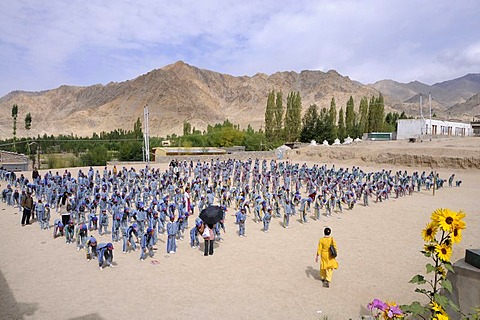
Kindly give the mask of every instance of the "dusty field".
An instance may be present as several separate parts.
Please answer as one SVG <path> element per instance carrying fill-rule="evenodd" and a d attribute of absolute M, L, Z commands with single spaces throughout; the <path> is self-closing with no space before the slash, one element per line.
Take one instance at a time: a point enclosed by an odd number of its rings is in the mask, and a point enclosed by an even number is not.
<path fill-rule="evenodd" d="M 461 244 L 454 247 L 452 262 L 462 258 L 466 248 L 480 248 L 480 218 L 479 203 L 480 171 L 475 169 L 447 168 L 443 165 L 435 168 L 444 179 L 453 173 L 463 182 L 460 188 L 443 188 L 434 195 L 427 191 L 381 203 L 371 202 L 368 208 L 358 205 L 353 210 L 302 225 L 296 216 L 289 229 L 282 229 L 279 219 L 272 219 L 269 233 L 261 232 L 261 224 L 255 224 L 251 218 L 247 221 L 246 238 L 238 238 L 232 208 L 227 214 L 225 242 L 219 243 L 213 256 L 205 258 L 201 251 L 191 249 L 187 240 L 178 242 L 177 255 L 166 254 L 165 238 L 161 236 L 154 260 L 158 260 L 158 265 L 151 264 L 151 260 L 139 261 L 139 252 L 122 255 L 120 242 L 115 245 L 115 268 L 99 271 L 96 261 L 87 262 L 83 251 L 78 252 L 74 246 L 65 244 L 63 238 L 53 239 L 50 231 L 41 231 L 37 223 L 22 228 L 20 224 L 21 215 L 15 213 L 16 209 L 0 204 L 0 271 L 0 319 L 133 319 L 137 318 L 156 319 L 319 319 L 326 315 L 330 319 L 344 319 L 355 318 L 367 313 L 365 306 L 374 298 L 394 300 L 400 303 L 408 303 L 421 297 L 414 292 L 415 286 L 408 283 L 412 276 L 423 271 L 428 260 L 419 252 L 422 248 L 421 230 L 426 224 L 433 209 L 443 207 L 466 211 L 466 227 Z M 431 170 L 414 163 L 389 164 L 366 161 L 360 157 L 382 150 L 398 149 L 398 154 L 435 154 L 435 149 L 459 156 L 464 152 L 478 152 L 480 140 L 469 147 L 446 147 L 435 143 L 411 144 L 377 143 L 372 147 L 367 144 L 349 149 L 354 155 L 345 159 L 329 159 L 310 148 L 311 154 L 306 154 L 304 150 L 290 155 L 292 161 L 348 166 L 357 165 L 366 170 L 386 169 L 416 171 Z M 318 266 L 314 261 L 317 243 L 325 226 L 331 227 L 339 250 L 339 268 L 334 274 L 330 289 L 323 288 L 318 276 Z M 108 237 L 101 237 L 100 241 L 109 241 Z"/>

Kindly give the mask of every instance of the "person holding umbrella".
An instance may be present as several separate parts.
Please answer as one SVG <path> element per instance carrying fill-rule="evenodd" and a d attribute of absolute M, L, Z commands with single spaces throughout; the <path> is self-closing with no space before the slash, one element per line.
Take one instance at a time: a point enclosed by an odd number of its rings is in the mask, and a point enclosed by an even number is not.
<path fill-rule="evenodd" d="M 203 237 L 205 241 L 205 247 L 204 256 L 213 255 L 214 251 L 214 245 L 215 235 L 213 229 L 215 224 L 222 220 L 224 216 L 224 210 L 219 206 L 209 206 L 201 211 L 199 218 L 205 223 L 201 226 L 199 230 Z"/>
<path fill-rule="evenodd" d="M 201 232 L 205 242 L 204 256 L 213 255 L 214 251 L 214 245 L 215 235 L 213 229 L 214 225 L 212 224 L 202 224 L 200 227 L 199 231 Z"/>

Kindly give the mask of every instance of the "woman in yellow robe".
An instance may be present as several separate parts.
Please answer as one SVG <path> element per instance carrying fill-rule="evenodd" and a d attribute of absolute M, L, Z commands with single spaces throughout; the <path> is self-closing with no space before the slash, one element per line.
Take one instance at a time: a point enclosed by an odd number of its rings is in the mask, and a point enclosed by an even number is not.
<path fill-rule="evenodd" d="M 338 268 L 338 263 L 335 258 L 331 254 L 329 248 L 332 243 L 337 251 L 336 241 L 330 236 L 331 232 L 331 228 L 324 228 L 324 237 L 319 240 L 318 245 L 316 257 L 315 261 L 318 263 L 318 257 L 321 256 L 320 265 L 320 277 L 325 287 L 329 287 L 329 283 L 332 281 L 333 270 Z"/>

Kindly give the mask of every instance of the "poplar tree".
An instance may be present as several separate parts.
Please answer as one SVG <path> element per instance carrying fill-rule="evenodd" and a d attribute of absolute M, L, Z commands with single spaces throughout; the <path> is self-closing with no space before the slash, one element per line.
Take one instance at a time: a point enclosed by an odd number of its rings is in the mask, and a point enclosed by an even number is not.
<path fill-rule="evenodd" d="M 355 136 L 356 130 L 355 125 L 355 121 L 354 102 L 352 96 L 350 96 L 346 106 L 345 116 L 345 120 L 346 136 L 353 137 Z"/>
<path fill-rule="evenodd" d="M 369 125 L 368 118 L 368 99 L 365 97 L 363 97 L 360 102 L 359 112 L 360 114 L 359 126 L 359 130 L 361 134 L 369 132 L 368 131 L 368 123 Z"/>
<path fill-rule="evenodd" d="M 339 142 L 343 142 L 346 137 L 346 128 L 344 118 L 344 114 L 343 107 L 342 107 L 339 112 L 337 132 L 337 138 L 341 141 Z"/>
<path fill-rule="evenodd" d="M 285 140 L 289 142 L 293 142 L 294 135 L 295 129 L 294 127 L 295 123 L 294 119 L 295 115 L 294 106 L 294 93 L 292 92 L 288 94 L 287 98 L 287 102 L 285 118 Z"/>
<path fill-rule="evenodd" d="M 300 92 L 297 91 L 294 95 L 293 106 L 293 126 L 294 124 L 293 132 L 293 136 L 294 140 L 292 141 L 296 141 L 299 139 L 300 135 L 302 122 L 301 121 L 301 116 L 302 106 Z"/>
<path fill-rule="evenodd" d="M 15 145 L 17 129 L 17 123 L 18 109 L 18 105 L 16 104 L 15 103 L 12 107 L 12 111 L 13 127 L 13 148 L 15 152 L 16 150 L 16 145 Z"/>
<path fill-rule="evenodd" d="M 302 119 L 302 129 L 300 135 L 300 142 L 309 142 L 317 137 L 317 124 L 319 119 L 318 109 L 317 105 L 313 104 L 314 105 L 310 105 Z"/>
<path fill-rule="evenodd" d="M 274 130 L 275 124 L 274 125 L 275 118 L 274 120 L 275 114 L 274 116 L 275 106 L 275 93 L 273 89 L 268 95 L 267 104 L 265 112 L 265 137 L 268 141 L 272 141 L 274 137 Z"/>
<path fill-rule="evenodd" d="M 328 115 L 326 129 L 327 130 L 326 135 L 326 139 L 330 142 L 328 143 L 333 143 L 337 136 L 337 130 L 336 123 L 337 125 L 336 116 L 337 113 L 336 108 L 336 104 L 334 96 L 331 101 L 330 110 L 329 108 Z"/>
<path fill-rule="evenodd" d="M 30 111 L 25 117 L 24 122 L 25 120 L 25 128 L 26 130 L 30 130 L 31 129 L 32 117 Z"/>
<path fill-rule="evenodd" d="M 282 92 L 277 92 L 274 113 L 274 133 L 273 131 L 275 141 L 280 141 L 284 139 L 283 122 L 284 111 L 283 104 L 283 97 Z"/>

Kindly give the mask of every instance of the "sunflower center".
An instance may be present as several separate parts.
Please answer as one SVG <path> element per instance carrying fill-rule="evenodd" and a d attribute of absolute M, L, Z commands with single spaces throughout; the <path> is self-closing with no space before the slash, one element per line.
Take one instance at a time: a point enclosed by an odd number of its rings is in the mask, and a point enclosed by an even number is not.
<path fill-rule="evenodd" d="M 458 229 L 454 229 L 453 233 L 455 237 L 458 236 Z"/>
<path fill-rule="evenodd" d="M 431 236 L 433 233 L 433 231 L 430 227 L 429 230 L 428 228 L 426 232 L 428 236 Z"/>
<path fill-rule="evenodd" d="M 446 221 L 447 224 L 452 224 L 453 222 L 453 218 L 451 217 L 447 217 L 445 221 Z"/>
<path fill-rule="evenodd" d="M 447 250 L 444 248 L 441 249 L 442 254 L 445 254 L 443 255 L 447 254 Z"/>

